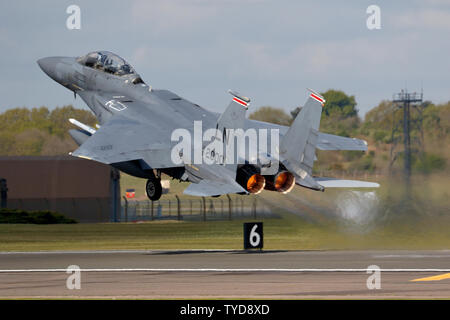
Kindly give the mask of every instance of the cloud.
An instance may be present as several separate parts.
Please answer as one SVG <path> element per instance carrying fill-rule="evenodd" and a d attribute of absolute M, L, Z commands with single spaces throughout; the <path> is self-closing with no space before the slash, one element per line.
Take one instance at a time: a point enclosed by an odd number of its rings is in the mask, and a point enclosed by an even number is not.
<path fill-rule="evenodd" d="M 208 21 L 213 21 L 214 17 L 219 13 L 219 7 L 210 1 L 204 0 L 178 0 L 168 1 L 160 0 L 152 1 L 138 0 L 132 3 L 131 11 L 132 19 L 134 24 L 147 27 L 151 25 L 150 32 L 154 34 L 161 34 L 169 32 L 184 32 L 188 29 L 199 28 L 203 26 Z"/>
<path fill-rule="evenodd" d="M 413 29 L 426 32 L 429 32 L 429 29 L 433 29 L 441 32 L 445 30 L 450 30 L 450 12 L 441 10 L 431 9 L 426 9 L 418 11 L 420 10 L 411 11 L 398 15 L 391 17 L 391 24 L 396 27 L 404 29 Z"/>
<path fill-rule="evenodd" d="M 298 88 L 313 87 L 317 89 L 338 88 L 355 95 L 359 103 L 371 107 L 390 95 L 394 89 L 404 85 L 406 80 L 411 84 L 423 82 L 430 100 L 448 101 L 449 63 L 446 56 L 450 48 L 450 42 L 446 41 L 450 30 L 450 0 L 414 0 L 407 6 L 391 1 L 381 4 L 382 30 L 370 31 L 366 28 L 366 9 L 369 2 L 304 1 L 288 0 L 281 4 L 275 1 L 253 0 L 134 0 L 130 3 L 78 0 L 82 13 L 82 31 L 69 31 L 65 26 L 67 0 L 55 6 L 48 0 L 43 4 L 27 4 L 23 1 L 13 2 L 3 10 L 0 38 L 3 45 L 4 72 L 0 76 L 0 92 L 4 106 L 44 104 L 52 106 L 74 100 L 69 91 L 59 88 L 45 77 L 35 62 L 39 57 L 51 55 L 77 55 L 98 49 L 114 51 L 129 61 L 148 82 L 156 87 L 168 88 L 195 101 L 220 101 L 224 88 L 235 88 L 251 95 L 257 103 L 289 106 L 298 103 Z M 33 94 L 23 95 L 24 86 Z"/>
<path fill-rule="evenodd" d="M 298 45 L 286 51 L 278 51 L 268 43 L 242 43 L 243 52 L 246 56 L 247 72 L 253 72 L 266 77 L 284 77 L 297 71 L 303 74 L 313 75 L 317 77 L 323 77 L 333 73 L 342 75 L 342 77 L 349 75 L 365 75 L 369 72 L 381 73 L 385 72 L 389 73 L 388 66 L 395 66 L 406 65 L 409 61 L 404 57 L 413 50 L 415 35 L 411 34 L 403 37 L 375 38 L 363 37 L 341 41 L 337 40 L 330 40 L 310 42 Z"/>
<path fill-rule="evenodd" d="M 429 5 L 433 5 L 434 6 L 439 5 L 446 6 L 450 6 L 450 2 L 447 0 L 421 0 L 417 3 L 421 3 L 426 2 L 428 6 Z"/>

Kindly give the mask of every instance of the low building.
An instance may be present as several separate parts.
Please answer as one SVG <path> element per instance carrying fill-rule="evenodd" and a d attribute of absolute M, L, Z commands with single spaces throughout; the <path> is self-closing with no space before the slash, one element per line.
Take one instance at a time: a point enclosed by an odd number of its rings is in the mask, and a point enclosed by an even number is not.
<path fill-rule="evenodd" d="M 120 212 L 120 176 L 117 170 L 109 166 L 96 162 L 68 156 L 22 156 L 18 157 L 0 157 L 0 178 L 6 179 L 7 187 L 7 207 L 28 210 L 49 210 L 61 213 L 80 222 L 97 222 L 118 221 Z"/>

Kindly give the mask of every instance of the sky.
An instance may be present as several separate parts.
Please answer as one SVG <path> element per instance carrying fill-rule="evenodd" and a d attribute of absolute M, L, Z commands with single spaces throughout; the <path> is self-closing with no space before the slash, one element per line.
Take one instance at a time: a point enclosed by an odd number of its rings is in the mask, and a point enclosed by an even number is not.
<path fill-rule="evenodd" d="M 0 112 L 17 107 L 54 107 L 72 104 L 80 108 L 87 108 L 81 99 L 74 100 L 73 93 L 48 78 L 38 67 L 35 60 L 48 56 L 79 56 L 91 51 L 104 50 L 115 52 L 129 62 L 148 84 L 154 88 L 167 89 L 212 111 L 222 112 L 229 103 L 228 89 L 235 90 L 253 99 L 249 110 L 265 105 L 283 108 L 288 112 L 306 100 L 308 87 L 323 92 L 332 88 L 355 96 L 361 117 L 382 100 L 391 99 L 393 94 L 406 87 L 410 91 L 424 91 L 424 99 L 442 103 L 450 100 L 450 0 L 372 1 L 359 0 L 343 1 L 190 0 L 80 1 L 32 1 L 17 0 L 0 2 L 0 42 L 1 46 L 0 93 Z M 70 15 L 65 10 L 72 4 L 79 5 L 81 12 L 81 30 L 70 30 L 65 25 Z M 380 9 L 381 29 L 368 30 L 366 22 L 370 15 L 366 11 L 369 5 L 377 5 Z"/>

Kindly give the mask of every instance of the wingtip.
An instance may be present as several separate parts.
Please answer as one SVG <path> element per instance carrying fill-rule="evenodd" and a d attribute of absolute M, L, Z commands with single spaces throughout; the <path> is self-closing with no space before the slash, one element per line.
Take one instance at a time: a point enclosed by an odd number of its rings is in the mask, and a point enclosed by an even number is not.
<path fill-rule="evenodd" d="M 317 91 L 313 89 L 309 88 L 305 88 L 310 92 L 313 93 L 321 98 L 325 100 L 323 96 Z"/>
<path fill-rule="evenodd" d="M 233 96 L 242 100 L 246 102 L 247 104 L 250 103 L 251 99 L 250 98 L 243 95 L 236 91 L 229 89 L 227 92 Z"/>
<path fill-rule="evenodd" d="M 311 92 L 309 96 L 320 103 L 321 103 L 322 107 L 323 107 L 326 101 L 326 100 L 321 94 L 310 88 L 307 88 L 307 90 Z"/>

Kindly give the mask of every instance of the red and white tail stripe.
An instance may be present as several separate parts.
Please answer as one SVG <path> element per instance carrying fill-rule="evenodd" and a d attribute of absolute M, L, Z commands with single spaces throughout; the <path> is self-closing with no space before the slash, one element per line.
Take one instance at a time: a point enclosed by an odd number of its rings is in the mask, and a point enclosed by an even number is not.
<path fill-rule="evenodd" d="M 233 101 L 235 101 L 235 102 L 240 104 L 246 108 L 248 107 L 248 103 L 243 100 L 236 97 L 233 97 Z"/>
<path fill-rule="evenodd" d="M 325 102 L 325 99 L 320 96 L 313 93 L 312 94 L 311 92 L 310 97 L 321 103 L 322 105 L 323 106 Z"/>

